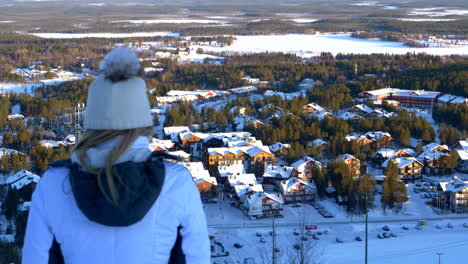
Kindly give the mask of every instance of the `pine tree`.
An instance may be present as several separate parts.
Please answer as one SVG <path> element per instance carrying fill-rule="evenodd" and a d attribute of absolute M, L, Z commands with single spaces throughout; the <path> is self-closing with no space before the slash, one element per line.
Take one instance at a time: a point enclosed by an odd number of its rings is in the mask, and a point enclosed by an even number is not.
<path fill-rule="evenodd" d="M 9 188 L 8 191 L 7 195 L 5 199 L 4 210 L 5 215 L 8 220 L 11 220 L 17 213 L 17 209 L 19 201 L 18 191 L 14 188 Z"/>

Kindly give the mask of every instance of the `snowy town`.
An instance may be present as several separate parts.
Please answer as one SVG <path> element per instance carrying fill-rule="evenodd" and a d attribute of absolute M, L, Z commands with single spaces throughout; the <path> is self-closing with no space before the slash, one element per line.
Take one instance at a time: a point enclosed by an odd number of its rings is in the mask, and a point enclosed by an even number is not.
<path fill-rule="evenodd" d="M 77 1 L 64 8 L 58 1 L 16 1 L 0 5 L 0 179 L 0 263 L 21 263 L 29 224 L 44 175 L 61 162 L 82 161 L 77 150 L 92 129 L 86 128 L 85 121 L 93 107 L 88 102 L 92 84 L 104 76 L 114 84 L 129 78 L 123 74 L 113 79 L 103 69 L 105 55 L 118 48 L 132 52 L 136 66 L 131 76 L 140 78 L 149 104 L 147 119 L 144 150 L 179 169 L 177 174 L 165 172 L 164 178 L 179 182 L 170 188 L 179 191 L 191 185 L 195 211 L 183 202 L 186 194 L 169 199 L 174 211 L 155 218 L 169 221 L 180 203 L 187 212 L 206 218 L 211 264 L 338 264 L 359 263 L 392 264 L 461 263 L 468 245 L 468 112 L 467 62 L 468 45 L 465 25 L 467 6 L 451 0 L 443 4 L 423 1 L 359 1 L 326 3 L 301 1 L 213 1 L 149 3 L 145 0 L 128 3 L 105 1 L 98 3 Z M 101 180 L 102 166 L 98 172 L 84 166 L 78 171 L 96 176 L 96 189 L 106 196 Z M 187 248 L 179 239 L 188 233 L 180 222 L 173 247 Z M 69 235 L 79 242 L 82 232 L 78 228 Z M 55 235 L 49 256 L 62 238 Z M 112 241 L 104 244 L 114 251 L 118 244 Z M 103 197 L 108 201 L 115 199 L 109 185 L 109 197 Z M 155 244 L 166 240 L 150 237 Z M 121 181 L 109 174 L 107 180 Z M 63 251 L 65 259 L 73 254 Z"/>

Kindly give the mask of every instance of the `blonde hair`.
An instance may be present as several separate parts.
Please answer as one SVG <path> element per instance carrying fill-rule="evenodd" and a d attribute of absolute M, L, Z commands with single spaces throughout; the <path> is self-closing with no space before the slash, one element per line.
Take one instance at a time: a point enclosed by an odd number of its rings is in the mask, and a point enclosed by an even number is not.
<path fill-rule="evenodd" d="M 86 130 L 77 144 L 73 151 L 77 153 L 77 158 L 86 171 L 96 175 L 99 187 L 104 196 L 108 201 L 117 206 L 119 199 L 115 181 L 114 180 L 114 176 L 119 180 L 119 175 L 112 173 L 112 166 L 127 150 L 135 141 L 140 136 L 152 136 L 154 132 L 152 127 L 145 127 L 141 128 L 137 128 L 124 130 Z M 115 147 L 110 152 L 105 163 L 104 168 L 92 168 L 90 165 L 86 155 L 87 150 L 120 136 L 122 138 Z M 108 186 L 108 191 L 103 187 L 101 174 L 102 170 L 105 170 L 106 182 Z"/>

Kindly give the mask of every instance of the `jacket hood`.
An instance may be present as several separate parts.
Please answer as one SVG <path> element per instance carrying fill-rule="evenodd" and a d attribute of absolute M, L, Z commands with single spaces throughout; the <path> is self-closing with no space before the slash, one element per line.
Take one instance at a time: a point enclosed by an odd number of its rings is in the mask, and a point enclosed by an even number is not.
<path fill-rule="evenodd" d="M 140 137 L 136 141 L 120 158 L 112 167 L 112 175 L 118 195 L 118 201 L 116 205 L 108 201 L 100 189 L 98 179 L 99 177 L 103 189 L 109 194 L 109 187 L 104 169 L 98 175 L 84 171 L 77 158 L 76 152 L 72 154 L 71 163 L 69 166 L 70 172 L 70 180 L 72 191 L 78 206 L 82 212 L 86 215 L 89 220 L 108 226 L 128 226 L 136 223 L 142 219 L 152 207 L 158 197 L 164 183 L 165 171 L 163 160 L 164 154 L 154 153 L 152 155 L 148 147 L 148 138 L 144 137 Z M 103 168 L 104 164 L 109 152 L 118 141 L 118 139 L 101 144 L 99 147 L 89 149 L 86 154 L 92 168 Z"/>

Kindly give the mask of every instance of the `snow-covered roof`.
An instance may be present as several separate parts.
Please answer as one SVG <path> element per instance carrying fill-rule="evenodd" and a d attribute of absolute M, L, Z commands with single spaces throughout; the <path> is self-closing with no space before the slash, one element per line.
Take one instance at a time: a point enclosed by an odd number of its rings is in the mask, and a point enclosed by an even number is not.
<path fill-rule="evenodd" d="M 305 167 L 309 162 L 313 163 L 314 166 L 317 166 L 321 167 L 322 165 L 321 163 L 314 159 L 310 157 L 306 156 L 293 163 L 291 166 L 295 168 L 300 172 L 303 172 L 305 169 Z"/>
<path fill-rule="evenodd" d="M 264 178 L 268 177 L 279 178 L 287 179 L 291 177 L 292 172 L 294 169 L 294 167 L 290 166 L 277 166 L 270 164 L 265 164 L 265 168 L 263 176 Z"/>
<path fill-rule="evenodd" d="M 443 156 L 447 155 L 446 153 L 438 151 L 434 151 L 429 150 L 422 152 L 417 158 L 418 160 L 423 162 L 426 161 L 436 160 Z"/>
<path fill-rule="evenodd" d="M 259 201 L 265 198 L 268 198 L 274 201 L 282 204 L 284 202 L 283 198 L 278 196 L 278 195 L 272 193 L 262 192 L 258 192 L 248 197 L 246 197 L 245 203 L 246 202 L 248 206 L 256 204 Z"/>
<path fill-rule="evenodd" d="M 13 175 L 7 178 L 6 183 L 7 184 L 9 184 L 12 188 L 16 188 L 18 190 L 30 184 L 31 183 L 38 183 L 39 179 L 41 178 L 37 175 L 25 170 L 21 171 L 20 171 Z"/>
<path fill-rule="evenodd" d="M 243 86 L 245 87 L 241 87 L 229 89 L 229 91 L 230 91 L 235 94 L 240 94 L 244 93 L 253 92 L 257 90 L 257 88 L 253 86 Z"/>
<path fill-rule="evenodd" d="M 437 143 L 433 142 L 423 147 L 423 150 L 424 152 L 429 151 L 435 151 L 435 149 L 440 148 L 442 148 L 444 150 L 449 151 L 448 146 L 446 145 L 441 145 Z"/>
<path fill-rule="evenodd" d="M 323 120 L 325 118 L 334 117 L 334 115 L 329 112 L 325 111 L 317 111 L 310 113 L 314 116 L 316 116 L 319 120 Z"/>
<path fill-rule="evenodd" d="M 466 161 L 468 160 L 468 150 L 462 150 L 456 149 L 454 150 L 458 152 L 457 153 L 460 159 Z"/>
<path fill-rule="evenodd" d="M 317 104 L 315 103 L 310 103 L 306 105 L 305 104 L 304 108 L 313 108 L 315 112 L 316 111 L 324 111 L 325 109 Z"/>
<path fill-rule="evenodd" d="M 359 105 L 355 105 L 347 110 L 349 112 L 350 110 L 354 110 L 355 109 L 363 112 L 368 114 L 369 113 L 370 113 L 374 110 L 368 106 L 364 104 L 357 104 Z"/>
<path fill-rule="evenodd" d="M 149 144 L 149 146 L 150 150 L 154 150 L 159 147 L 165 151 L 169 151 L 167 150 L 173 148 L 175 144 L 171 141 L 173 140 L 163 140 L 155 138 L 152 138 Z"/>
<path fill-rule="evenodd" d="M 40 142 L 39 142 L 42 147 L 49 148 L 55 148 L 65 146 L 67 146 L 67 144 L 66 144 L 61 141 L 45 140 L 40 140 Z"/>
<path fill-rule="evenodd" d="M 166 152 L 171 155 L 180 157 L 184 159 L 189 159 L 191 155 L 191 154 L 185 152 L 181 150 L 177 151 Z"/>
<path fill-rule="evenodd" d="M 71 134 L 70 134 L 66 136 L 63 140 L 64 143 L 72 145 L 76 143 L 76 139 L 75 135 Z"/>
<path fill-rule="evenodd" d="M 419 163 L 422 167 L 423 164 L 414 157 L 391 157 L 384 162 L 382 166 L 384 167 L 388 167 L 389 162 L 392 161 L 396 163 L 399 169 L 401 169 L 415 162 Z"/>
<path fill-rule="evenodd" d="M 343 161 L 346 161 L 350 159 L 359 160 L 352 155 L 350 154 L 343 154 L 342 157 L 341 157 Z"/>
<path fill-rule="evenodd" d="M 225 147 L 217 148 L 208 148 L 208 154 L 211 156 L 217 154 L 223 155 L 223 156 L 228 154 L 230 153 L 236 155 L 238 155 L 244 153 L 250 156 L 254 156 L 262 152 L 265 152 L 271 155 L 273 155 L 267 146 L 259 146 L 253 145 L 255 146 L 237 147 L 229 148 Z"/>
<path fill-rule="evenodd" d="M 257 184 L 257 181 L 254 174 L 242 174 L 238 175 L 231 175 L 227 177 L 229 183 L 231 187 L 238 185 L 244 185 Z"/>
<path fill-rule="evenodd" d="M 314 189 L 316 191 L 317 189 L 313 180 L 304 180 L 293 177 L 287 180 L 284 180 L 279 183 L 280 186 L 283 191 L 288 192 L 292 191 L 296 186 L 301 185 L 305 186 L 308 188 Z"/>
<path fill-rule="evenodd" d="M 276 143 L 272 145 L 269 147 L 272 152 L 276 152 L 284 148 L 287 149 L 289 149 L 291 147 L 290 144 L 284 144 L 280 142 L 276 142 Z"/>
<path fill-rule="evenodd" d="M 172 134 L 176 134 L 176 135 L 183 132 L 188 132 L 190 131 L 189 127 L 185 126 L 173 126 L 169 127 L 164 127 L 164 134 L 167 136 Z"/>
<path fill-rule="evenodd" d="M 193 177 L 193 174 L 192 177 L 195 183 L 197 184 L 204 181 L 207 182 L 211 183 L 213 185 L 218 185 L 217 181 L 215 177 Z"/>
<path fill-rule="evenodd" d="M 316 139 L 312 141 L 308 144 L 313 145 L 318 147 L 328 144 L 327 142 L 321 139 Z"/>
<path fill-rule="evenodd" d="M 218 172 L 221 178 L 226 177 L 227 177 L 230 175 L 245 174 L 245 167 L 242 165 L 234 165 L 230 166 L 218 166 Z"/>
<path fill-rule="evenodd" d="M 235 185 L 234 188 L 235 191 L 237 196 L 239 198 L 246 194 L 250 192 L 259 193 L 263 192 L 263 186 L 260 184 L 255 184 L 251 185 Z"/>
<path fill-rule="evenodd" d="M 16 150 L 12 149 L 4 148 L 0 148 L 0 159 L 4 156 L 2 155 L 6 155 L 19 154 L 24 156 L 26 155 Z"/>
<path fill-rule="evenodd" d="M 459 179 L 456 177 L 454 177 L 455 179 L 451 181 L 445 181 L 439 182 L 439 185 L 443 191 L 456 192 L 457 192 L 466 188 L 468 188 L 468 181 L 463 181 Z"/>
<path fill-rule="evenodd" d="M 468 99 L 463 97 L 453 95 L 449 94 L 445 94 L 437 99 L 439 101 L 437 102 L 446 103 L 450 103 L 454 104 L 467 103 L 468 101 Z"/>
<path fill-rule="evenodd" d="M 390 157 L 394 155 L 396 151 L 394 149 L 386 148 L 385 147 L 380 149 L 377 151 L 377 155 L 378 154 L 383 157 L 386 158 Z"/>
<path fill-rule="evenodd" d="M 462 140 L 457 143 L 461 146 L 462 149 L 467 150 L 468 150 L 468 140 Z"/>
<path fill-rule="evenodd" d="M 229 112 L 229 113 L 234 114 L 235 114 L 241 111 L 246 110 L 246 108 L 245 107 L 235 106 L 231 108 Z"/>
<path fill-rule="evenodd" d="M 395 96 L 416 97 L 431 98 L 435 99 L 436 97 L 440 95 L 440 92 L 436 92 L 420 90 L 406 90 L 394 88 L 382 88 L 384 89 L 380 89 L 372 91 L 366 91 L 365 93 L 375 96 L 380 96 L 393 94 L 391 95 Z"/>
<path fill-rule="evenodd" d="M 355 119 L 364 119 L 363 117 L 357 114 L 356 114 L 349 112 L 346 112 L 342 113 L 339 117 L 339 118 L 344 120 Z"/>

